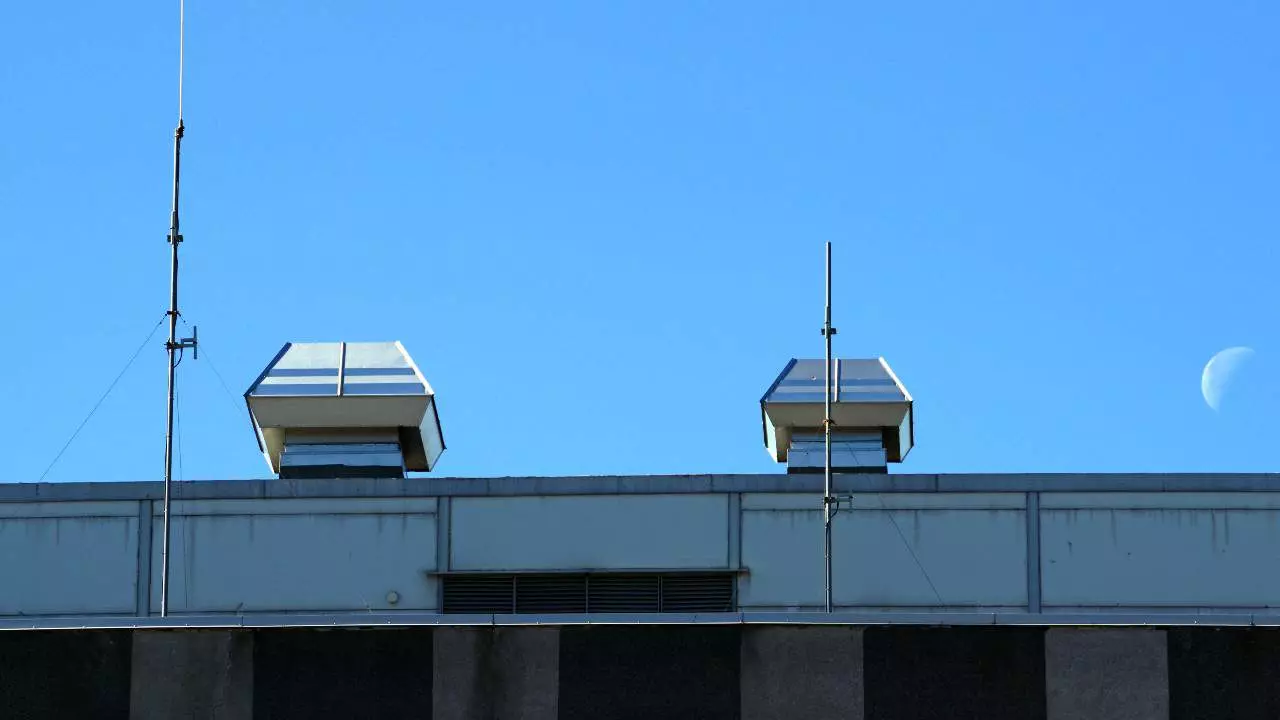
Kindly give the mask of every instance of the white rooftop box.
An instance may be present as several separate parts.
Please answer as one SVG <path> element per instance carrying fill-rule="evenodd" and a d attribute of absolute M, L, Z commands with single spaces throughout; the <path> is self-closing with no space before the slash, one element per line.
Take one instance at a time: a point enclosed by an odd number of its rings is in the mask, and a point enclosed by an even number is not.
<path fill-rule="evenodd" d="M 378 467 L 386 467 L 388 449 L 398 443 L 403 470 L 430 471 L 445 448 L 432 388 L 399 342 L 377 342 L 287 343 L 245 394 L 258 442 L 273 472 L 282 472 L 282 455 L 293 453 L 300 461 L 283 463 L 286 467 L 304 462 L 307 457 L 339 458 L 339 464 L 378 461 Z M 332 452 L 317 453 L 327 445 Z"/>
<path fill-rule="evenodd" d="M 856 437 L 878 436 L 881 440 L 887 462 L 901 462 L 912 448 L 914 440 L 912 398 L 883 358 L 870 359 L 842 359 L 833 361 L 833 388 L 831 416 L 835 424 L 833 431 L 852 440 Z M 821 435 L 823 430 L 826 377 L 824 359 L 792 359 L 761 399 L 763 433 L 766 448 L 776 462 L 786 462 L 795 437 Z"/>

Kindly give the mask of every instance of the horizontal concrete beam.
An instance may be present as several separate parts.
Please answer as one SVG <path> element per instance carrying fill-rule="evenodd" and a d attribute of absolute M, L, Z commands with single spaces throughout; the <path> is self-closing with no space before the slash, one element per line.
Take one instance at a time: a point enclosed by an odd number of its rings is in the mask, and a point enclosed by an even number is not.
<path fill-rule="evenodd" d="M 471 615 L 427 613 L 369 613 L 315 614 L 175 615 L 166 618 L 112 617 L 97 616 L 33 618 L 0 618 L 0 631 L 114 629 L 162 629 L 307 628 L 438 627 L 632 625 L 719 625 L 880 626 L 891 625 L 1039 627 L 1280 627 L 1280 614 L 1270 613 L 1076 613 L 902 612 L 792 612 L 752 612 L 701 614 L 637 613 L 633 614 Z"/>

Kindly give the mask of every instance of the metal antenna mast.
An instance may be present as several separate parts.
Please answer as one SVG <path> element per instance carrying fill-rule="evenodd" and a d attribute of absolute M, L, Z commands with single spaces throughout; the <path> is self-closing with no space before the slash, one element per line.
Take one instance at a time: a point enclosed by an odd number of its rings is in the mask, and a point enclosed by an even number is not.
<path fill-rule="evenodd" d="M 832 491 L 832 457 L 831 438 L 833 422 L 831 414 L 833 367 L 832 338 L 838 331 L 831 325 L 832 309 L 832 245 L 829 240 L 826 244 L 826 291 L 825 318 L 822 334 L 825 338 L 824 421 L 825 458 L 823 510 L 824 532 L 824 587 L 825 611 L 829 613 L 833 611 L 832 594 L 832 529 L 833 507 L 838 501 Z"/>
<path fill-rule="evenodd" d="M 165 345 L 168 357 L 167 404 L 165 447 L 163 521 L 160 615 L 166 618 L 168 611 L 171 486 L 173 461 L 173 437 L 176 393 L 175 372 L 187 347 L 193 349 L 193 360 L 197 355 L 197 331 L 193 328 L 193 337 L 178 339 L 177 326 L 180 315 L 178 307 L 178 252 L 182 237 L 179 230 L 179 200 L 181 143 L 184 133 L 182 105 L 185 13 L 184 0 L 179 0 L 178 114 L 178 121 L 174 134 L 174 152 L 171 226 L 167 238 L 171 250 L 169 322 L 169 335 Z"/>

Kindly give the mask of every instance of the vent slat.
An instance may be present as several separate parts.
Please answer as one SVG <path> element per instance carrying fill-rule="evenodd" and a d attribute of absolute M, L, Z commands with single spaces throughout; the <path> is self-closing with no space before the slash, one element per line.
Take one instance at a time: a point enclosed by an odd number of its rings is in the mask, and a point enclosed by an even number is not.
<path fill-rule="evenodd" d="M 632 612 L 658 612 L 660 608 L 659 589 L 659 575 L 607 575 L 601 574 L 590 577 L 590 590 L 588 602 L 591 612 L 621 613 Z"/>
<path fill-rule="evenodd" d="M 729 612 L 733 610 L 733 576 L 725 574 L 691 574 L 664 576 L 662 586 L 662 611 L 667 612 Z"/>
<path fill-rule="evenodd" d="M 516 576 L 516 613 L 586 613 L 586 575 L 550 575 L 548 576 Z"/>
<path fill-rule="evenodd" d="M 443 609 L 445 613 L 477 613 L 481 614 L 514 612 L 514 575 L 460 575 L 445 578 L 443 585 Z"/>

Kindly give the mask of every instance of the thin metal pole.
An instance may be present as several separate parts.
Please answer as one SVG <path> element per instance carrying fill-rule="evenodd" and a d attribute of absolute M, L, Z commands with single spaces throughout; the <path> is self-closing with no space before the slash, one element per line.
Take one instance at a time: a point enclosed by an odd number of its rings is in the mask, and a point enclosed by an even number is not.
<path fill-rule="evenodd" d="M 823 333 L 825 341 L 824 422 L 825 457 L 824 474 L 823 518 L 824 522 L 824 587 L 825 611 L 829 613 L 833 611 L 832 571 L 832 512 L 835 499 L 832 492 L 831 434 L 833 422 L 831 416 L 832 388 L 832 337 L 836 331 L 831 325 L 832 283 L 832 246 L 829 240 L 826 244 L 826 291 L 825 318 Z"/>
<path fill-rule="evenodd" d="M 179 266 L 178 251 L 182 238 L 179 225 L 179 204 L 181 143 L 184 133 L 182 113 L 182 79 L 184 44 L 184 1 L 180 0 L 178 111 L 178 123 L 174 133 L 174 155 L 171 224 L 168 240 L 171 249 L 169 323 L 169 333 L 166 347 L 168 358 L 163 513 L 163 525 L 160 612 L 161 617 L 168 617 L 169 579 L 169 557 L 171 533 L 170 513 L 173 457 L 173 440 L 175 397 L 175 374 L 180 352 L 187 344 L 177 339 L 177 324 L 180 315 L 178 305 L 178 274 Z"/>

